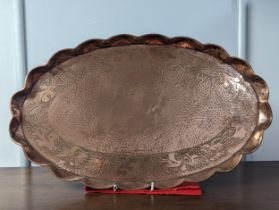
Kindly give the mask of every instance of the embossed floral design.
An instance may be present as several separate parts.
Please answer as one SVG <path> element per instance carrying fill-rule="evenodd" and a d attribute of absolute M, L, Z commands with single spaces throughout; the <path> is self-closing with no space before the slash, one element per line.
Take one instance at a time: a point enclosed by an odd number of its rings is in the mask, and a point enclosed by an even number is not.
<path fill-rule="evenodd" d="M 235 134 L 236 130 L 235 128 L 229 125 L 221 132 L 214 138 L 207 143 L 201 145 L 190 149 L 181 150 L 181 151 L 173 153 L 169 153 L 168 158 L 163 160 L 163 163 L 167 163 L 170 168 L 178 168 L 182 171 L 189 170 L 195 170 L 201 168 L 206 165 L 211 161 L 215 161 L 224 156 L 228 153 L 228 148 L 226 144 L 229 138 Z"/>
<path fill-rule="evenodd" d="M 55 97 L 56 93 L 55 90 L 55 86 L 52 85 L 52 81 L 51 79 L 47 79 L 40 83 L 39 87 L 40 91 L 39 90 L 37 94 L 39 95 L 38 99 L 41 99 L 42 102 L 46 103 L 48 102 Z M 37 100 L 36 102 L 38 102 Z"/>
<path fill-rule="evenodd" d="M 25 138 L 22 127 L 23 105 L 26 98 L 31 92 L 35 84 L 43 74 L 47 73 L 54 67 L 66 61 L 75 57 L 92 51 L 98 49 L 118 46 L 138 44 L 143 45 L 169 45 L 198 51 L 210 55 L 231 66 L 238 72 L 242 74 L 251 85 L 257 94 L 260 119 L 254 132 L 246 145 L 231 158 L 226 161 L 225 167 L 222 162 L 214 168 L 207 171 L 200 171 L 194 175 L 199 178 L 195 181 L 200 181 L 211 176 L 214 172 L 231 169 L 235 167 L 243 154 L 253 151 L 258 147 L 261 142 L 263 131 L 270 125 L 272 118 L 271 110 L 268 103 L 268 88 L 264 81 L 258 76 L 254 74 L 251 67 L 241 59 L 230 57 L 225 50 L 218 46 L 209 44 L 202 44 L 195 40 L 185 37 L 168 38 L 161 35 L 150 34 L 139 37 L 128 35 L 119 35 L 106 40 L 93 39 L 83 43 L 76 48 L 61 51 L 51 58 L 47 65 L 38 68 L 34 70 L 28 75 L 24 89 L 13 96 L 11 105 L 13 116 L 10 126 L 10 132 L 13 138 L 17 143 L 21 144 L 27 155 L 30 159 L 44 165 L 48 165 L 56 175 L 67 180 L 79 179 L 86 183 L 90 183 L 91 178 L 65 171 L 62 167 L 38 155 L 34 148 L 29 148 L 28 139 Z M 195 155 L 188 151 L 184 151 L 180 154 L 170 153 L 168 159 L 163 162 L 169 164 L 174 169 L 183 170 L 188 167 L 192 167 L 193 163 L 198 161 L 201 165 L 207 162 L 201 157 L 208 149 L 208 143 L 197 148 L 193 148 L 198 153 Z M 53 143 L 56 148 L 56 153 L 59 149 L 66 149 L 72 163 L 80 164 L 74 160 L 74 155 L 80 156 L 80 147 L 70 149 L 70 145 L 65 145 L 58 137 L 49 135 L 48 137 Z M 49 89 L 47 84 L 42 84 L 40 98 L 42 103 L 49 103 L 56 94 L 54 89 Z M 212 158 L 217 157 L 214 151 L 232 143 L 224 140 L 227 138 L 219 138 L 219 140 L 215 139 L 214 143 L 211 148 Z M 90 161 L 96 162 L 98 167 L 102 167 L 104 159 L 91 157 Z M 33 107 L 30 118 L 36 119 L 36 113 L 40 113 L 40 107 Z M 174 186 L 175 180 L 164 180 L 164 187 L 169 186 Z M 103 186 L 105 187 L 112 186 L 112 182 L 105 182 L 97 186 Z M 137 182 L 137 186 L 147 187 L 146 183 L 142 182 Z M 38 132 L 33 135 L 41 139 L 43 133 Z M 86 162 L 88 155 L 86 154 L 79 157 Z M 221 79 L 225 88 L 230 86 Z M 160 188 L 160 180 L 155 184 Z M 187 180 L 189 176 L 185 176 L 182 180 Z M 204 81 L 205 76 L 201 76 L 201 81 Z M 61 70 L 58 74 L 65 75 Z M 62 77 L 58 77 L 62 80 L 60 82 L 64 80 Z"/>
<path fill-rule="evenodd" d="M 79 168 L 83 168 L 87 163 L 90 157 L 90 155 L 89 153 L 84 151 L 85 150 L 78 146 L 74 146 L 67 148 L 64 151 L 64 155 L 63 153 L 64 158 L 61 158 L 65 160 L 66 165 L 69 165 L 70 167 Z"/>

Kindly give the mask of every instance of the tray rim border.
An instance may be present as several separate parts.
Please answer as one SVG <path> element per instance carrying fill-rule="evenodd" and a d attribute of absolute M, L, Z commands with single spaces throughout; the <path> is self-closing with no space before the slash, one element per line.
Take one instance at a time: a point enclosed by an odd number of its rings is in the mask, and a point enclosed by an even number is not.
<path fill-rule="evenodd" d="M 15 143 L 21 146 L 27 159 L 37 164 L 48 168 L 60 179 L 71 181 L 78 180 L 91 187 L 96 188 L 111 188 L 115 183 L 111 181 L 103 181 L 81 176 L 65 170 L 57 166 L 45 158 L 29 144 L 28 140 L 25 138 L 21 124 L 22 111 L 23 103 L 35 84 L 43 74 L 49 71 L 56 66 L 61 64 L 74 57 L 88 53 L 95 50 L 112 47 L 132 45 L 166 45 L 195 50 L 216 58 L 222 62 L 231 66 L 242 75 L 245 80 L 251 84 L 258 98 L 258 106 L 259 114 L 257 125 L 246 144 L 237 152 L 231 158 L 216 166 L 185 177 L 178 177 L 172 180 L 154 181 L 155 188 L 167 188 L 174 187 L 185 181 L 193 181 L 197 182 L 205 180 L 217 172 L 225 172 L 230 171 L 237 166 L 244 154 L 251 153 L 255 151 L 261 144 L 264 130 L 268 128 L 272 120 L 272 111 L 268 102 L 269 92 L 266 82 L 259 76 L 254 73 L 251 66 L 246 62 L 239 58 L 230 56 L 222 47 L 214 44 L 203 44 L 194 39 L 187 37 L 167 37 L 160 34 L 147 34 L 140 36 L 136 36 L 128 34 L 120 34 L 107 39 L 90 39 L 82 43 L 75 48 L 64 49 L 57 52 L 53 55 L 45 65 L 37 67 L 30 71 L 26 77 L 24 88 L 12 96 L 10 106 L 12 117 L 9 128 L 10 135 Z M 122 189 L 141 189 L 151 187 L 151 182 L 117 182 L 117 186 Z"/>

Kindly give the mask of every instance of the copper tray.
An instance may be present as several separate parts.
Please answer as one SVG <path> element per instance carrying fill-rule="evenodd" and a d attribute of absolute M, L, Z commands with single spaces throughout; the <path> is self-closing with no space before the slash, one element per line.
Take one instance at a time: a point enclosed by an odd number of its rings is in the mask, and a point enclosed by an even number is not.
<path fill-rule="evenodd" d="M 217 171 L 229 171 L 238 164 L 243 154 L 254 151 L 261 143 L 264 129 L 271 123 L 271 111 L 268 101 L 268 89 L 264 80 L 254 74 L 249 64 L 237 58 L 230 57 L 225 50 L 218 46 L 210 44 L 204 45 L 193 39 L 184 37 L 168 38 L 161 35 L 150 34 L 139 37 L 128 35 L 119 35 L 106 40 L 95 39 L 84 42 L 76 48 L 63 50 L 55 54 L 46 65 L 34 69 L 27 77 L 24 89 L 14 95 L 11 102 L 13 116 L 10 126 L 10 133 L 14 140 L 22 146 L 27 157 L 38 164 L 49 167 L 59 177 L 66 180 L 80 180 L 89 186 L 96 188 L 108 188 L 116 185 L 120 188 L 127 189 L 147 188 L 151 185 L 160 188 L 173 187 L 186 180 L 199 181 L 206 179 Z"/>

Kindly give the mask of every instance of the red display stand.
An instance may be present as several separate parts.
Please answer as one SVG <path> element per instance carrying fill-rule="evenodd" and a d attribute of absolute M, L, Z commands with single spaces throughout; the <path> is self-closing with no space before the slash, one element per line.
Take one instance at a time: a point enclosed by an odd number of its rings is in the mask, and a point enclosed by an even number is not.
<path fill-rule="evenodd" d="M 99 190 L 101 189 L 93 189 L 89 187 L 85 187 L 84 189 L 86 193 L 94 193 L 113 194 L 136 194 L 155 195 L 175 195 L 194 196 L 201 196 L 202 192 L 201 188 L 199 184 L 194 182 L 186 182 L 174 188 L 166 189 L 156 189 L 152 190 L 148 189 L 140 190 L 121 190 L 105 189 Z"/>

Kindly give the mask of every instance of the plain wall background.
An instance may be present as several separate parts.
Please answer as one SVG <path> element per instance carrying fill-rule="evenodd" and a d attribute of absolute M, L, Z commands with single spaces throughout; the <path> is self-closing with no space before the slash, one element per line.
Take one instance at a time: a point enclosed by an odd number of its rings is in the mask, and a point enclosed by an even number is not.
<path fill-rule="evenodd" d="M 279 109 L 279 70 L 278 66 L 279 58 L 279 0 L 250 0 L 248 10 L 248 35 L 247 44 L 248 54 L 247 58 L 256 73 L 263 77 L 269 86 L 270 93 L 270 97 L 269 101 L 273 112 L 273 121 L 271 125 L 264 135 L 264 139 L 262 144 L 256 152 L 248 156 L 247 160 L 279 160 Z"/>
<path fill-rule="evenodd" d="M 175 0 L 171 1 L 157 0 L 143 0 L 139 1 L 123 0 L 104 0 L 100 1 L 94 0 L 26 0 L 25 5 L 27 57 L 27 65 L 29 70 L 39 65 L 46 63 L 50 56 L 57 51 L 64 48 L 73 48 L 81 42 L 91 38 L 107 38 L 117 34 L 128 33 L 136 35 L 141 35 L 147 33 L 159 33 L 169 36 L 189 36 L 206 43 L 214 43 L 222 46 L 232 55 L 237 55 L 237 1 L 233 0 Z M 279 126 L 276 117 L 279 113 L 278 88 L 278 74 L 275 63 L 279 58 L 276 48 L 279 44 L 277 40 L 279 30 L 277 24 L 279 20 L 279 1 L 273 0 L 262 1 L 258 0 L 250 0 L 249 10 L 248 57 L 257 73 L 263 77 L 271 87 L 271 103 L 275 119 L 272 125 L 267 131 L 262 147 L 254 154 L 248 156 L 247 160 L 279 160 L 279 156 L 277 152 L 279 145 L 276 134 Z M 0 128 L 1 132 L 0 147 L 0 166 L 19 166 L 18 146 L 12 143 L 8 135 L 8 125 L 10 118 L 7 109 L 11 93 L 15 91 L 13 68 L 13 51 L 17 50 L 13 45 L 13 39 L 12 32 L 7 32 L 7 28 L 12 28 L 14 19 L 13 14 L 12 0 L 0 0 L 0 6 L 1 24 L 0 42 L 1 86 L 1 113 Z M 1 26 L 4 22 L 6 30 Z M 2 55 L 5 55 L 5 59 L 1 59 Z"/>
<path fill-rule="evenodd" d="M 74 47 L 81 42 L 94 37 L 105 38 L 118 34 L 127 33 L 138 35 L 149 33 L 159 33 L 170 36 L 177 36 L 181 35 L 193 37 L 202 42 L 211 42 L 220 44 L 224 47 L 231 53 L 235 55 L 237 51 L 237 25 L 236 1 L 232 0 L 175 0 L 171 1 L 159 0 L 142 0 L 138 1 L 128 0 L 104 0 L 100 1 L 96 0 L 50 0 L 46 1 L 42 0 L 26 0 L 26 21 L 28 64 L 29 69 L 46 62 L 53 53 L 62 48 L 69 48 Z"/>
<path fill-rule="evenodd" d="M 17 166 L 19 162 L 19 147 L 12 142 L 9 136 L 9 122 L 11 117 L 9 105 L 10 100 L 11 96 L 16 90 L 17 83 L 16 80 L 15 50 L 14 39 L 15 39 L 14 34 L 15 33 L 14 26 L 14 12 L 12 3 L 8 0 L 0 0 L 0 166 Z"/>

